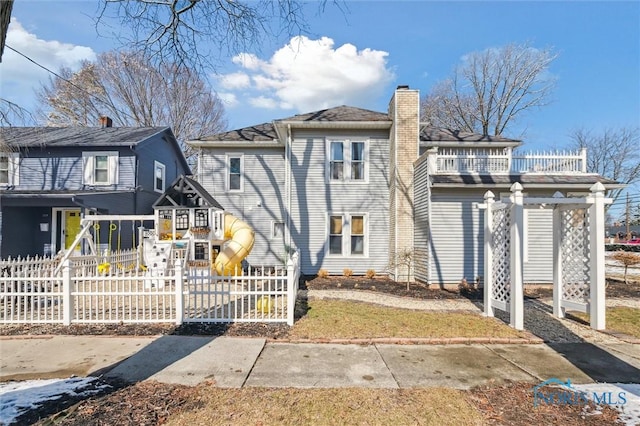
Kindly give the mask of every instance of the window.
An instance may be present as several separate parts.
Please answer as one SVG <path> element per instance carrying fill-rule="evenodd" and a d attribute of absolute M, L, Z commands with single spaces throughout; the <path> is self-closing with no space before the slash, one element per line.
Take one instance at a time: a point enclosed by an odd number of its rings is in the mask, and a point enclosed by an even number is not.
<path fill-rule="evenodd" d="M 165 165 L 159 162 L 154 161 L 154 191 L 158 192 L 163 193 L 165 189 L 165 184 L 166 170 Z"/>
<path fill-rule="evenodd" d="M 227 191 L 231 192 L 234 191 L 238 191 L 239 192 L 243 190 L 243 182 L 242 178 L 243 168 L 243 158 L 242 154 L 227 154 Z"/>
<path fill-rule="evenodd" d="M 364 216 L 360 215 L 356 216 L 351 216 L 350 224 L 351 224 L 351 247 L 350 254 L 364 255 Z"/>
<path fill-rule="evenodd" d="M 6 186 L 11 185 L 17 185 L 19 173 L 18 172 L 19 158 L 19 154 L 0 154 L 0 185 Z"/>
<path fill-rule="evenodd" d="M 118 183 L 118 152 L 83 152 L 83 184 L 88 185 L 112 185 Z"/>
<path fill-rule="evenodd" d="M 333 254 L 342 255 L 342 244 L 343 222 L 343 216 L 330 216 L 329 225 L 329 253 Z"/>
<path fill-rule="evenodd" d="M 331 142 L 330 155 L 330 172 L 331 180 L 343 180 L 344 176 L 344 163 L 343 142 Z"/>
<path fill-rule="evenodd" d="M 272 233 L 272 239 L 283 239 L 284 237 L 284 223 L 282 222 L 273 222 Z"/>
<path fill-rule="evenodd" d="M 364 180 L 364 142 L 352 142 L 351 145 L 351 180 Z"/>
<path fill-rule="evenodd" d="M 366 214 L 336 214 L 334 213 L 329 215 L 328 236 L 328 254 L 340 256 L 366 256 L 367 252 L 367 218 Z"/>
<path fill-rule="evenodd" d="M 330 141 L 327 145 L 328 149 L 327 156 L 327 173 L 329 182 L 342 181 L 355 181 L 366 182 L 368 170 L 367 161 L 368 154 L 367 149 L 367 143 L 363 141 L 353 141 L 347 139 L 336 141 L 337 140 Z"/>

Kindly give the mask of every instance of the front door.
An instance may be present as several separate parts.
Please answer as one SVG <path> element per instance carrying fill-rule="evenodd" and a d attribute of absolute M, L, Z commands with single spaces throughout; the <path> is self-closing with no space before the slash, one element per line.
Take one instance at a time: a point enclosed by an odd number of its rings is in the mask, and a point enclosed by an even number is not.
<path fill-rule="evenodd" d="M 63 230 L 64 228 L 64 245 L 65 251 L 69 249 L 71 245 L 80 231 L 80 227 L 81 215 L 80 210 L 65 210 L 64 213 Z M 75 251 L 80 251 L 81 245 L 79 244 L 75 247 Z"/>

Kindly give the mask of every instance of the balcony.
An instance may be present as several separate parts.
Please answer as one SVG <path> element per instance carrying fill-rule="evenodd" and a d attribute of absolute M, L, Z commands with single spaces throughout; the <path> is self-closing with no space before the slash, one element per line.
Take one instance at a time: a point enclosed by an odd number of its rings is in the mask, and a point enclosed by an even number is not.
<path fill-rule="evenodd" d="M 520 154 L 514 154 L 511 148 L 441 148 L 428 150 L 430 174 L 521 174 L 525 173 L 534 174 L 576 174 L 587 173 L 586 162 L 586 148 L 576 152 L 543 152 Z"/>

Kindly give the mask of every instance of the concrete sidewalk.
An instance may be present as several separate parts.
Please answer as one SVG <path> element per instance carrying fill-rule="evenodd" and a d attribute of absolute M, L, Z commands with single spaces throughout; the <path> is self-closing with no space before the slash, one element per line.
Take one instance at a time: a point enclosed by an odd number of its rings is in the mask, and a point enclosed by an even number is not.
<path fill-rule="evenodd" d="M 0 381 L 96 375 L 119 378 L 132 382 L 147 380 L 192 385 L 205 381 L 214 381 L 219 387 L 372 387 L 395 388 L 440 386 L 465 389 L 478 385 L 511 381 L 526 381 L 537 383 L 553 377 L 578 383 L 605 382 L 638 382 L 640 377 L 640 345 L 576 343 L 540 344 L 404 345 L 378 344 L 369 345 L 296 343 L 268 343 L 263 339 L 226 337 L 176 336 L 145 337 L 69 336 L 49 336 L 41 338 L 0 338 Z"/>

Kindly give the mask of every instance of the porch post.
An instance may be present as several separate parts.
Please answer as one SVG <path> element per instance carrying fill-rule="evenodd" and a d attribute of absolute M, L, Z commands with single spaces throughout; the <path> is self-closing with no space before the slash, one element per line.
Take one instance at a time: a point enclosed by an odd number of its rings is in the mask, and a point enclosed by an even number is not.
<path fill-rule="evenodd" d="M 295 284 L 295 267 L 292 255 L 289 255 L 288 258 L 286 268 L 287 266 L 287 323 L 290 327 L 294 325 L 295 313 L 295 305 L 297 294 L 297 287 Z"/>
<path fill-rule="evenodd" d="M 490 317 L 494 317 L 494 311 L 491 302 L 491 297 L 493 289 L 492 260 L 493 254 L 492 249 L 493 231 L 492 226 L 493 220 L 492 218 L 493 214 L 492 207 L 495 202 L 494 195 L 491 191 L 487 191 L 484 196 L 485 202 L 484 231 L 484 268 L 483 275 L 484 309 L 485 316 Z"/>
<path fill-rule="evenodd" d="M 562 297 L 563 293 L 562 280 L 562 252 L 561 248 L 562 244 L 562 211 L 559 205 L 556 205 L 553 210 L 553 295 L 553 315 L 559 318 L 564 318 L 565 314 L 565 310 L 562 306 Z M 564 198 L 563 193 L 557 192 L 552 196 L 555 198 Z"/>
<path fill-rule="evenodd" d="M 605 268 L 604 243 L 604 227 L 605 223 L 604 202 L 604 195 L 605 187 L 598 182 L 590 188 L 593 202 L 589 208 L 590 260 L 590 323 L 591 327 L 597 330 L 601 330 L 605 329 Z"/>
<path fill-rule="evenodd" d="M 182 266 L 179 261 L 175 263 L 174 273 L 175 275 L 175 295 L 176 317 L 175 324 L 180 326 L 183 322 L 184 314 L 184 306 L 183 289 L 184 285 L 183 276 L 183 271 Z"/>
<path fill-rule="evenodd" d="M 71 288 L 71 284 L 70 259 L 65 259 L 62 265 L 62 280 L 63 302 L 63 325 L 67 326 L 71 325 L 72 320 L 73 316 L 73 301 Z"/>
<path fill-rule="evenodd" d="M 516 181 L 511 187 L 511 197 L 512 201 L 511 212 L 511 225 L 510 234 L 511 238 L 510 255 L 510 275 L 511 279 L 510 296 L 510 325 L 518 330 L 523 330 L 523 310 L 524 306 L 523 301 L 523 239 L 524 215 L 522 185 Z"/>

